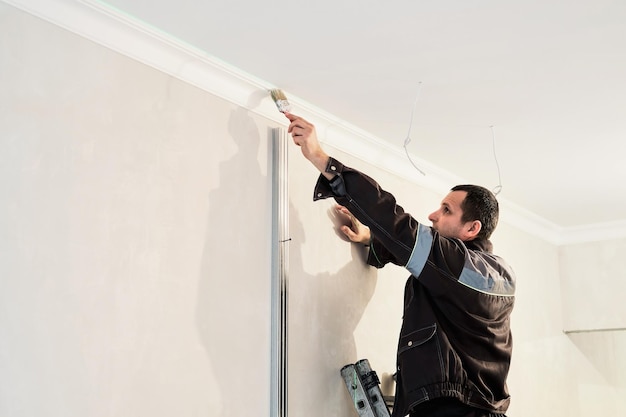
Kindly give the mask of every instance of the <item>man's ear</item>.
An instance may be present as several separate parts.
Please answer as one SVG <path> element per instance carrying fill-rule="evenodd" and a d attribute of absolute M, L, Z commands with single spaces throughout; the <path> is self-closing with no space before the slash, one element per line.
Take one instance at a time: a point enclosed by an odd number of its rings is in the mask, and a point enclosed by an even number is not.
<path fill-rule="evenodd" d="M 481 231 L 482 227 L 482 223 L 478 220 L 473 220 L 475 221 L 468 222 L 464 231 L 466 235 L 466 239 L 463 240 L 471 240 L 475 239 L 479 232 Z"/>

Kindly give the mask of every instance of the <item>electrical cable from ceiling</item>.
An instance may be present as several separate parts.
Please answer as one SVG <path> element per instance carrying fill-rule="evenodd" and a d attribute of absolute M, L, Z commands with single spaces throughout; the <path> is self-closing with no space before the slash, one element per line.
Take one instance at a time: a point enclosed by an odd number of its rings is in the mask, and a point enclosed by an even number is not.
<path fill-rule="evenodd" d="M 421 87 L 421 82 L 419 82 L 415 100 L 411 113 L 411 117 L 408 131 L 406 137 L 404 141 L 404 149 L 406 154 L 409 161 L 418 172 L 425 176 L 425 172 L 418 167 L 412 160 L 408 151 L 407 147 L 411 140 L 410 136 L 414 117 L 414 115 L 418 100 Z"/>
<path fill-rule="evenodd" d="M 412 108 L 410 121 L 408 131 L 403 146 L 407 157 L 409 161 L 417 171 L 421 174 L 425 176 L 425 172 L 416 165 L 412 159 L 410 155 L 407 147 L 411 140 L 411 131 L 414 119 L 414 115 L 417 105 L 421 88 L 421 82 L 419 82 L 415 100 Z M 492 147 L 494 159 L 496 164 L 498 179 L 498 185 L 491 191 L 497 196 L 501 192 L 502 188 L 501 173 L 496 151 L 496 141 L 494 127 L 492 124 L 490 127 L 492 135 Z"/>
<path fill-rule="evenodd" d="M 496 196 L 501 192 L 502 188 L 501 176 L 499 163 L 498 160 L 496 150 L 496 143 L 494 127 L 492 124 L 490 127 L 491 128 L 492 136 L 492 144 L 493 154 L 496 165 L 498 176 L 498 184 L 492 191 Z"/>

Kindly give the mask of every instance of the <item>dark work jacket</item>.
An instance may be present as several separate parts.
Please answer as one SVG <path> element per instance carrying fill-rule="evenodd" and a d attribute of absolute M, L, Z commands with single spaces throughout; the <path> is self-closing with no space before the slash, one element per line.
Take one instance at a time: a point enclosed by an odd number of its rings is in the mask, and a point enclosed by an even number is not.
<path fill-rule="evenodd" d="M 325 171 L 337 174 L 331 182 L 321 175 L 315 187 L 314 200 L 332 197 L 351 211 L 355 217 L 370 228 L 372 237 L 368 263 L 379 268 L 390 262 L 406 268 L 411 274 L 405 286 L 404 311 L 397 356 L 397 381 L 393 417 L 404 416 L 424 402 L 440 397 L 455 398 L 470 406 L 502 414 L 508 409 L 510 398 L 506 384 L 512 352 L 510 317 L 514 302 L 515 279 L 512 270 L 503 260 L 492 253 L 489 240 L 464 241 L 440 236 L 433 228 L 419 223 L 399 206 L 392 195 L 384 190 L 371 178 L 331 158 Z"/>

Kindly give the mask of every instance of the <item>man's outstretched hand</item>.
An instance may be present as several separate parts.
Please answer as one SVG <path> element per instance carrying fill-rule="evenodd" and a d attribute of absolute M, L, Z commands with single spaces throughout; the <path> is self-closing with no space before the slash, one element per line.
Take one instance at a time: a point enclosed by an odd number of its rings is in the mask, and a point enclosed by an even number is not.
<path fill-rule="evenodd" d="M 340 216 L 345 218 L 349 223 L 349 225 L 342 226 L 340 229 L 349 240 L 356 243 L 369 244 L 371 236 L 369 227 L 364 225 L 345 207 L 341 205 L 336 205 L 335 209 Z"/>

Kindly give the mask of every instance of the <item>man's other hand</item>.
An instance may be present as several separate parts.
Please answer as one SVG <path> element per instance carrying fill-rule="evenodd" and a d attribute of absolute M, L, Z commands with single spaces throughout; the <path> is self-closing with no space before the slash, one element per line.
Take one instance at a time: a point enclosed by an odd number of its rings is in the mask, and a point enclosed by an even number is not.
<path fill-rule="evenodd" d="M 342 226 L 340 229 L 349 240 L 356 243 L 369 244 L 371 236 L 369 227 L 364 225 L 345 207 L 341 205 L 337 205 L 336 208 L 337 213 L 348 221 L 349 225 Z"/>

